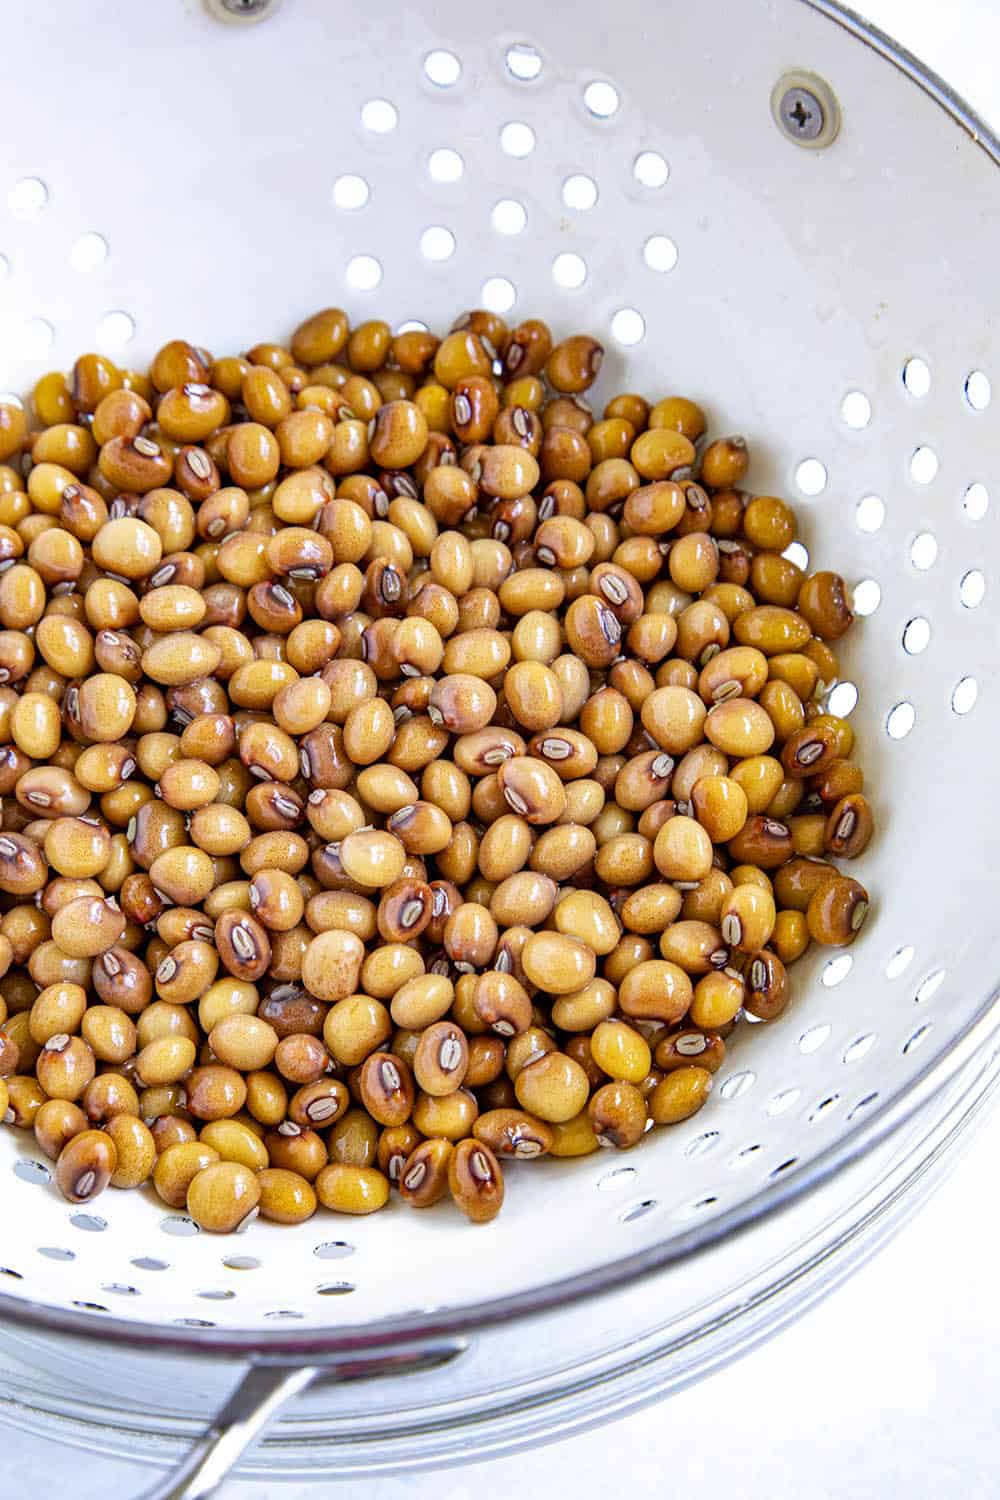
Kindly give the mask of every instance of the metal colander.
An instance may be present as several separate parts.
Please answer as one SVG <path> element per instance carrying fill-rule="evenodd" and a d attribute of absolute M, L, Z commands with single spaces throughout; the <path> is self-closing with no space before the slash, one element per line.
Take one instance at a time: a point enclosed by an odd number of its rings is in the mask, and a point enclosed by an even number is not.
<path fill-rule="evenodd" d="M 396 1205 L 367 1221 L 320 1216 L 293 1231 L 258 1221 L 241 1238 L 215 1239 L 144 1193 L 109 1193 L 79 1211 L 61 1199 L 29 1134 L 0 1131 L 0 1316 L 66 1379 L 88 1370 L 124 1414 L 141 1376 L 155 1395 L 168 1356 L 189 1361 L 189 1423 L 224 1400 L 238 1363 L 257 1362 L 217 1427 L 224 1453 L 162 1495 L 201 1496 L 276 1405 L 326 1366 L 338 1377 L 309 1410 L 336 1426 L 345 1377 L 389 1371 L 383 1392 L 359 1404 L 388 1424 L 430 1399 L 468 1422 L 556 1370 L 580 1369 L 579 1391 L 645 1327 L 704 1328 L 721 1285 L 769 1273 L 802 1239 L 806 1201 L 858 1202 L 860 1170 L 899 1171 L 921 1112 L 960 1107 L 995 1024 L 991 1009 L 1000 957 L 991 854 L 1000 839 L 1000 802 L 989 794 L 997 713 L 999 430 L 989 399 L 1000 347 L 991 301 L 1000 244 L 996 140 L 937 80 L 830 0 L 704 0 L 697 6 L 507 4 L 496 17 L 460 0 L 346 8 L 315 0 L 162 0 L 127 13 L 55 0 L 11 10 L 0 70 L 7 146 L 0 169 L 0 386 L 16 393 L 91 347 L 139 364 L 174 335 L 225 353 L 286 333 L 317 306 L 444 328 L 468 305 L 548 319 L 557 333 L 592 331 L 608 348 L 598 391 L 684 392 L 706 407 L 714 433 L 743 429 L 752 440 L 751 488 L 795 501 L 804 553 L 850 579 L 859 616 L 830 706 L 852 717 L 879 832 L 859 866 L 874 906 L 861 940 L 844 954 L 810 954 L 793 972 L 795 1003 L 777 1024 L 741 1028 L 707 1109 L 629 1153 L 513 1168 L 503 1215 L 474 1232 L 446 1211 L 415 1215 Z M 430 1451 L 417 1435 L 399 1451 L 424 1462 Z"/>

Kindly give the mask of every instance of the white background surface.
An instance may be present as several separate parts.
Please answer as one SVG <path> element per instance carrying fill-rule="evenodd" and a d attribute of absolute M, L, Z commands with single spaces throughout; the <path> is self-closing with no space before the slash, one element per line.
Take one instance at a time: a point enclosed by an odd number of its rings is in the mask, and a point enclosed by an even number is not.
<path fill-rule="evenodd" d="M 478 1500 L 515 1494 L 518 1500 L 549 1500 L 563 1492 L 583 1500 L 628 1492 L 740 1496 L 740 1500 L 862 1500 L 899 1494 L 910 1500 L 978 1499 L 998 1493 L 995 1385 L 1000 1341 L 1000 1299 L 996 1294 L 996 1163 L 1000 1148 L 1000 1117 L 995 1114 L 977 1136 L 947 1184 L 893 1244 L 820 1307 L 744 1360 L 662 1405 L 568 1442 L 481 1466 L 413 1479 L 390 1479 L 338 1485 L 229 1484 L 224 1500 L 313 1500 L 333 1494 L 340 1500 Z M 857 7 L 928 62 L 994 125 L 1000 129 L 1000 8 L 991 0 L 869 0 Z M 40 1493 L 62 1500 L 122 1500 L 141 1494 L 154 1478 L 147 1470 L 38 1444 L 5 1426 L 0 1429 L 0 1500 Z"/>

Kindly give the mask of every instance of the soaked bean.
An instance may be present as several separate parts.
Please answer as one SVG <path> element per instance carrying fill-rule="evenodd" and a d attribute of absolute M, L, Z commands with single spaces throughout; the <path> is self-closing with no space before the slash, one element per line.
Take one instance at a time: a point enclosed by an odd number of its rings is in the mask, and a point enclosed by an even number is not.
<path fill-rule="evenodd" d="M 692 883 L 703 879 L 711 869 L 713 854 L 712 843 L 707 831 L 694 819 L 679 814 L 669 818 L 657 832 L 652 854 L 658 870 L 668 880 Z"/>
<path fill-rule="evenodd" d="M 493 970 L 480 975 L 475 983 L 472 1002 L 475 1020 L 505 1038 L 527 1031 L 532 1021 L 532 1006 L 527 990 L 515 974 L 501 970 Z"/>
<path fill-rule="evenodd" d="M 555 823 L 563 815 L 566 805 L 566 795 L 559 777 L 543 759 L 517 755 L 502 761 L 497 772 L 497 781 L 504 800 L 514 813 L 533 826 Z"/>
<path fill-rule="evenodd" d="M 188 1214 L 202 1230 L 214 1233 L 228 1233 L 236 1231 L 257 1213 L 261 1192 L 256 1173 L 246 1166 L 237 1162 L 222 1160 L 204 1167 L 192 1180 L 187 1190 L 186 1203 Z"/>
<path fill-rule="evenodd" d="M 208 1040 L 212 1051 L 221 1063 L 244 1072 L 250 1072 L 269 1067 L 280 1039 L 273 1027 L 255 1015 L 236 1013 L 221 1018 L 209 1033 Z"/>
<path fill-rule="evenodd" d="M 532 871 L 522 871 L 511 875 L 497 885 L 490 898 L 490 913 L 501 927 L 524 925 L 530 927 L 538 925 L 548 917 L 556 901 L 557 889 L 555 882 L 546 875 Z"/>
<path fill-rule="evenodd" d="M 448 1171 L 454 1148 L 450 1140 L 441 1137 L 420 1142 L 401 1165 L 398 1180 L 401 1198 L 411 1206 L 417 1208 L 431 1207 L 448 1193 Z"/>
<path fill-rule="evenodd" d="M 645 1133 L 647 1125 L 647 1112 L 645 1100 L 640 1090 L 630 1082 L 615 1081 L 599 1086 L 589 1101 L 588 1112 L 599 1146 L 627 1149 L 637 1144 Z"/>
<path fill-rule="evenodd" d="M 592 891 L 576 891 L 564 896 L 555 907 L 554 920 L 557 931 L 580 941 L 597 954 L 602 956 L 612 951 L 621 936 L 621 927 L 610 905 L 605 898 Z"/>
<path fill-rule="evenodd" d="M 785 1011 L 789 1002 L 789 996 L 785 966 L 779 954 L 763 948 L 754 958 L 747 971 L 747 986 L 744 1004 L 747 1011 L 762 1020 L 773 1020 Z"/>
<path fill-rule="evenodd" d="M 869 913 L 869 895 L 860 883 L 850 878 L 836 876 L 822 882 L 814 891 L 809 900 L 806 915 L 809 934 L 816 942 L 831 946 L 845 946 L 853 942 Z"/>
<path fill-rule="evenodd" d="M 734 697 L 715 704 L 709 711 L 704 722 L 704 730 L 707 737 L 717 748 L 733 758 L 765 754 L 773 742 L 776 733 L 771 718 L 763 707 L 749 698 Z"/>
<path fill-rule="evenodd" d="M 693 1065 L 676 1068 L 658 1082 L 648 1100 L 649 1115 L 656 1125 L 675 1124 L 689 1118 L 704 1105 L 713 1086 L 712 1072 L 702 1066 Z"/>
<path fill-rule="evenodd" d="M 723 903 L 720 929 L 723 940 L 732 951 L 754 954 L 760 951 L 769 941 L 773 932 L 776 912 L 774 899 L 770 889 L 754 884 L 736 885 Z"/>
<path fill-rule="evenodd" d="M 649 1045 L 639 1031 L 622 1021 L 609 1019 L 599 1022 L 592 1035 L 590 1045 L 594 1061 L 603 1072 L 612 1078 L 634 1084 L 639 1084 L 649 1071 L 652 1061 Z"/>
<path fill-rule="evenodd" d="M 826 860 L 808 856 L 794 856 L 776 870 L 774 878 L 774 891 L 776 899 L 783 908 L 805 913 L 813 894 L 821 886 L 837 875 L 837 869 Z"/>
<path fill-rule="evenodd" d="M 874 821 L 870 805 L 865 797 L 858 791 L 841 797 L 834 806 L 825 822 L 823 843 L 825 850 L 838 857 L 854 858 L 866 849 L 874 830 Z"/>
<path fill-rule="evenodd" d="M 485 1223 L 496 1217 L 503 1203 L 504 1186 L 501 1168 L 490 1147 L 478 1139 L 471 1138 L 462 1141 L 455 1147 L 448 1161 L 448 1184 L 453 1200 L 473 1223 Z"/>
<path fill-rule="evenodd" d="M 84 1130 L 67 1141 L 58 1157 L 55 1173 L 56 1182 L 64 1197 L 72 1203 L 84 1203 L 99 1195 L 110 1183 L 117 1166 L 117 1153 L 114 1141 L 104 1131 Z"/>
<path fill-rule="evenodd" d="M 452 1093 L 463 1084 L 468 1065 L 468 1042 L 464 1033 L 453 1023 L 439 1020 L 422 1032 L 413 1058 L 413 1072 L 417 1086 L 427 1094 L 441 1096 Z"/>
<path fill-rule="evenodd" d="M 195 1044 L 185 1035 L 163 1035 L 145 1045 L 139 1052 L 136 1063 L 136 1075 L 145 1086 L 157 1086 L 177 1082 L 185 1076 L 194 1064 L 196 1056 Z"/>
<path fill-rule="evenodd" d="M 564 1122 L 574 1117 L 585 1106 L 589 1090 L 589 1081 L 582 1067 L 566 1054 L 551 1050 L 530 1062 L 519 1071 L 515 1080 L 515 1092 L 519 1103 L 530 1113 L 545 1121 Z"/>
<path fill-rule="evenodd" d="M 301 1127 L 290 1120 L 282 1120 L 277 1129 L 265 1133 L 264 1144 L 273 1168 L 294 1172 L 313 1184 L 319 1173 L 326 1165 L 333 1149 L 334 1135 L 331 1131 L 331 1153 L 320 1135 L 313 1130 Z M 349 1117 L 345 1116 L 333 1130 L 338 1131 Z M 371 1121 L 366 1121 L 370 1127 L 373 1141 L 375 1128 Z"/>
<path fill-rule="evenodd" d="M 705 705 L 695 693 L 683 686 L 665 686 L 656 689 L 643 703 L 641 713 L 643 727 L 661 749 L 673 755 L 682 754 L 690 749 L 702 739 L 706 716 Z"/>
<path fill-rule="evenodd" d="M 538 932 L 529 937 L 522 952 L 522 961 L 526 974 L 532 983 L 552 994 L 563 995 L 573 993 L 593 979 L 596 967 L 596 957 L 593 949 L 577 938 L 559 933 Z"/>
<path fill-rule="evenodd" d="M 138 1117 L 127 1114 L 119 1114 L 108 1120 L 104 1127 L 104 1132 L 112 1142 L 115 1150 L 116 1164 L 110 1178 L 110 1186 L 119 1189 L 131 1189 L 142 1185 L 150 1179 L 156 1160 L 156 1145 L 151 1131 Z"/>
<path fill-rule="evenodd" d="M 317 1196 L 312 1184 L 299 1173 L 281 1168 L 269 1167 L 258 1173 L 257 1179 L 260 1192 L 259 1208 L 261 1217 L 280 1224 L 295 1224 L 304 1222 L 316 1212 Z"/>
<path fill-rule="evenodd" d="M 449 976 L 432 972 L 410 979 L 398 989 L 392 997 L 391 1006 L 392 1019 L 396 1024 L 415 1030 L 422 1030 L 445 1016 L 451 1007 L 454 997 L 454 986 Z"/>
<path fill-rule="evenodd" d="M 691 1000 L 692 988 L 690 979 L 678 965 L 666 960 L 647 959 L 630 967 L 619 985 L 619 1006 L 626 1015 L 634 1018 L 660 1020 L 670 1023 L 679 1020 L 685 1013 Z"/>
<path fill-rule="evenodd" d="M 93 1051 L 83 1038 L 58 1034 L 49 1038 L 41 1049 L 35 1063 L 36 1076 L 47 1096 L 74 1102 L 82 1097 L 95 1074 L 96 1063 Z"/>
<path fill-rule="evenodd" d="M 41 1104 L 35 1115 L 33 1123 L 34 1136 L 39 1148 L 51 1160 L 57 1160 L 64 1146 L 72 1139 L 88 1128 L 88 1120 L 82 1109 L 72 1101 L 48 1100 Z M 4 1116 L 7 1112 L 9 1095 L 4 1081 L 0 1101 L 4 1106 Z"/>
<path fill-rule="evenodd" d="M 714 1030 L 724 1026 L 735 1018 L 743 1005 L 745 994 L 744 978 L 734 969 L 728 969 L 710 972 L 697 981 L 689 1012 L 689 1020 L 702 1030 Z"/>
<path fill-rule="evenodd" d="M 738 861 L 754 865 L 764 870 L 774 869 L 784 863 L 793 852 L 793 840 L 787 825 L 770 817 L 757 815 L 748 818 L 744 826 L 728 846 L 731 855 Z"/>
<path fill-rule="evenodd" d="M 717 1033 L 708 1033 L 683 1025 L 679 1028 L 671 1031 L 655 1044 L 654 1063 L 661 1074 L 694 1065 L 713 1073 L 717 1072 L 725 1059 L 726 1051 L 725 1040 Z"/>
<path fill-rule="evenodd" d="M 390 1188 L 389 1179 L 380 1172 L 369 1167 L 336 1163 L 331 1163 L 320 1171 L 315 1180 L 314 1189 L 321 1206 L 336 1212 L 361 1215 L 377 1211 L 387 1204 Z"/>
<path fill-rule="evenodd" d="M 730 959 L 730 949 L 717 926 L 704 921 L 688 919 L 675 922 L 662 933 L 660 949 L 663 958 L 675 963 L 688 974 L 700 976 L 714 969 L 725 967 Z"/>

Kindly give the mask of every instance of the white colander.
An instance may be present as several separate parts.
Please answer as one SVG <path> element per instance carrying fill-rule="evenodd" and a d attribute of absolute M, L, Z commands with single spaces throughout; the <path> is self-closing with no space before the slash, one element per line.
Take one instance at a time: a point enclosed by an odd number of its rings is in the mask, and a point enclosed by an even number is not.
<path fill-rule="evenodd" d="M 29 1329 L 34 1355 L 110 1396 L 123 1423 L 141 1376 L 163 1406 L 162 1360 L 177 1353 L 195 1373 L 172 1409 L 206 1417 L 235 1380 L 233 1360 L 256 1365 L 221 1422 L 223 1455 L 160 1494 L 202 1496 L 274 1407 L 331 1361 L 338 1376 L 391 1371 L 359 1406 L 412 1437 L 413 1462 L 429 1456 L 415 1414 L 425 1399 L 464 1423 L 574 1367 L 581 1404 L 610 1357 L 647 1330 L 704 1328 L 717 1287 L 766 1277 L 805 1235 L 804 1206 L 823 1182 L 832 1225 L 867 1167 L 886 1183 L 914 1144 L 914 1110 L 961 1109 L 996 1026 L 992 1006 L 1000 959 L 994 863 L 1000 828 L 996 780 L 1000 427 L 988 402 L 1000 346 L 993 301 L 1000 246 L 999 145 L 944 86 L 829 0 L 703 0 L 697 5 L 507 3 L 500 15 L 463 0 L 341 6 L 322 0 L 165 0 L 121 10 L 50 0 L 9 10 L 0 73 L 6 147 L 0 169 L 0 387 L 17 393 L 91 347 L 139 364 L 174 335 L 225 353 L 280 336 L 322 305 L 445 329 L 465 307 L 481 305 L 599 336 L 609 350 L 596 400 L 617 389 L 689 394 L 707 409 L 713 432 L 746 431 L 754 452 L 749 487 L 793 499 L 810 556 L 848 576 L 859 613 L 831 706 L 851 715 L 879 833 L 857 870 L 874 898 L 870 922 L 849 953 L 811 955 L 793 970 L 795 1003 L 779 1022 L 740 1030 L 709 1106 L 687 1125 L 654 1133 L 636 1152 L 513 1168 L 503 1215 L 474 1231 L 446 1210 L 416 1215 L 396 1205 L 367 1221 L 321 1216 L 294 1230 L 257 1222 L 239 1239 L 215 1239 L 142 1193 L 108 1193 L 82 1211 L 63 1202 L 28 1134 L 0 1131 L 0 1317 Z M 338 1422 L 340 1389 L 328 1386 L 311 1419 L 316 1440 Z"/>

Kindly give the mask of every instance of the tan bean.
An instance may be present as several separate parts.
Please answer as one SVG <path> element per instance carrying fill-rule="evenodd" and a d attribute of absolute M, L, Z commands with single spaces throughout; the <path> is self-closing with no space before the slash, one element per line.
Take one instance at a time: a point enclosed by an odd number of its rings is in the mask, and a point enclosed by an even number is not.
<path fill-rule="evenodd" d="M 372 1168 L 336 1163 L 323 1167 L 316 1178 L 314 1187 L 317 1198 L 324 1207 L 336 1212 L 359 1215 L 375 1212 L 384 1207 L 388 1201 L 390 1186 L 388 1178 Z"/>

